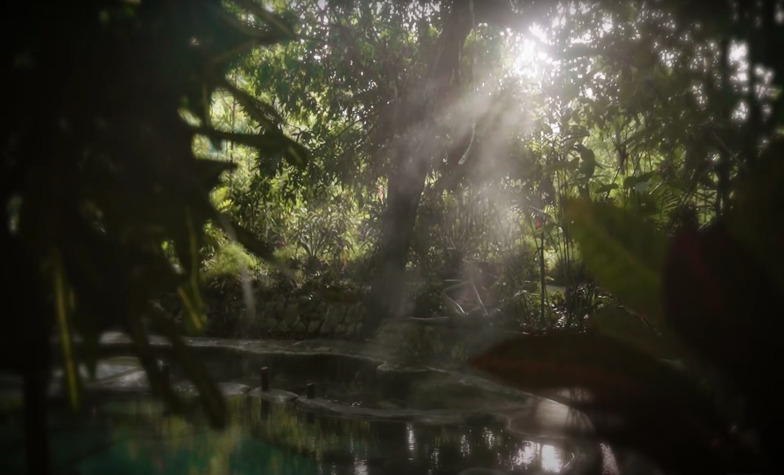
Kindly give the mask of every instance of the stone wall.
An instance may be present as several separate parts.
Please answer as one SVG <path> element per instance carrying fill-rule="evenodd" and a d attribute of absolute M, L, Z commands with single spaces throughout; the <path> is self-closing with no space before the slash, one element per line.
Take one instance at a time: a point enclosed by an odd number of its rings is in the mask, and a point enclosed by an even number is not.
<path fill-rule="evenodd" d="M 310 337 L 327 337 L 350 338 L 355 337 L 361 328 L 364 312 L 360 302 L 346 303 L 323 300 L 311 295 L 281 297 L 256 302 L 256 317 L 248 319 L 247 328 L 253 335 L 264 336 L 301 338 Z"/>
<path fill-rule="evenodd" d="M 326 298 L 315 292 L 279 292 L 263 291 L 256 285 L 252 286 L 254 314 L 250 314 L 239 279 L 222 279 L 209 282 L 206 287 L 204 297 L 207 308 L 207 321 L 206 336 L 233 338 L 269 338 L 296 339 L 328 337 L 333 338 L 353 338 L 359 334 L 365 310 L 357 296 L 343 300 Z M 185 316 L 179 298 L 175 295 L 171 295 L 158 302 L 184 329 Z"/>

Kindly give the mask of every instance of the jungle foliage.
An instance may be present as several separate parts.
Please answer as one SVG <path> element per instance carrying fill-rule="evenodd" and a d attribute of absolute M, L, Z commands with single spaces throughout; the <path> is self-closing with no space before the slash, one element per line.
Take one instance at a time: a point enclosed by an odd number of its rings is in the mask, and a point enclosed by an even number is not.
<path fill-rule="evenodd" d="M 281 292 L 314 287 L 351 287 L 366 297 L 365 337 L 372 337 L 382 321 L 402 315 L 469 317 L 529 334 L 476 357 L 474 364 L 523 389 L 581 386 L 594 394 L 594 402 L 567 401 L 591 416 L 601 437 L 637 448 L 671 471 L 698 470 L 707 459 L 725 473 L 766 470 L 779 417 L 769 385 L 749 370 L 776 360 L 777 310 L 784 289 L 782 147 L 784 64 L 781 55 L 783 4 L 779 1 L 539 2 L 519 0 L 367 1 L 202 0 L 187 2 L 105 0 L 81 5 L 55 5 L 41 15 L 33 2 L 8 4 L 3 26 L 22 25 L 25 35 L 6 35 L 3 56 L 10 84 L 3 124 L 3 219 L 4 295 L 18 314 L 18 326 L 0 337 L 0 365 L 24 375 L 31 451 L 44 445 L 44 390 L 54 358 L 62 362 L 71 403 L 80 401 L 79 364 L 95 365 L 99 334 L 118 327 L 131 335 L 155 390 L 176 410 L 179 398 L 163 380 L 147 340 L 150 327 L 167 334 L 216 426 L 226 421 L 221 395 L 182 342 L 182 331 L 199 332 L 206 326 L 202 289 L 205 279 L 250 279 Z M 188 318 L 180 323 L 151 303 L 175 295 Z M 736 395 L 746 403 L 741 415 L 713 402 Z M 57 334 L 61 356 L 51 354 L 50 335 Z M 31 452 L 30 460 L 44 474 L 46 461 Z M 626 422 L 621 428 L 605 422 L 618 414 Z M 675 370 L 664 359 L 678 360 L 689 371 Z M 679 437 L 662 442 L 662 431 Z"/>

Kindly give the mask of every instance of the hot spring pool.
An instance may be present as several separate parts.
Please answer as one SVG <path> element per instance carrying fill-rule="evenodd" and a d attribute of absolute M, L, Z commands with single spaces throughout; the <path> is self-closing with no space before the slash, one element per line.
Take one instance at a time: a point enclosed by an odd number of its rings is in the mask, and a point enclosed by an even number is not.
<path fill-rule="evenodd" d="M 195 403 L 185 416 L 167 415 L 161 404 L 148 398 L 131 397 L 86 405 L 79 414 L 65 407 L 56 407 L 51 410 L 50 425 L 55 473 L 71 475 L 116 474 L 201 474 L 340 475 L 407 474 L 455 475 L 464 470 L 479 467 L 513 473 L 580 473 L 578 447 L 519 439 L 494 423 L 424 424 L 348 418 L 313 413 L 290 404 L 272 404 L 241 396 L 228 399 L 231 422 L 225 431 L 211 430 Z M 0 474 L 24 473 L 23 423 L 18 411 L 9 409 L 3 412 L 0 430 Z"/>
<path fill-rule="evenodd" d="M 480 377 L 434 369 L 394 367 L 375 357 L 329 347 L 303 348 L 299 345 L 284 347 L 268 342 L 231 342 L 203 339 L 190 342 L 226 395 L 230 423 L 224 431 L 212 431 L 182 370 L 172 363 L 170 371 L 173 386 L 183 395 L 188 407 L 184 415 L 170 415 L 149 393 L 146 376 L 124 340 L 118 339 L 97 367 L 97 379 L 88 386 L 88 399 L 76 413 L 69 409 L 58 387 L 61 377 L 53 375 L 48 417 L 53 473 L 65 475 L 130 474 L 379 475 L 447 475 L 596 474 L 609 449 L 582 431 L 581 418 L 564 405 L 496 385 Z M 24 438 L 19 381 L 0 378 L 0 475 L 24 473 Z M 264 366 L 270 369 L 270 392 L 260 393 L 260 371 Z M 635 465 L 633 473 L 652 474 L 659 473 L 648 464 Z M 316 384 L 315 399 L 306 398 L 302 391 L 308 383 Z M 168 360 L 166 344 L 155 343 L 162 361 Z"/>

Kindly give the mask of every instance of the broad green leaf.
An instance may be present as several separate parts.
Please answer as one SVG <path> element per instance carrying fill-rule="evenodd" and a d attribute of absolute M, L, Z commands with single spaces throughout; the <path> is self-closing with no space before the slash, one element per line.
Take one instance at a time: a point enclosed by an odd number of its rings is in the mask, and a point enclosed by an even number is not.
<path fill-rule="evenodd" d="M 578 139 L 586 137 L 590 135 L 589 131 L 584 127 L 579 125 L 574 125 L 569 129 L 570 138 Z"/>
<path fill-rule="evenodd" d="M 263 155 L 269 155 L 280 156 L 281 153 L 286 161 L 291 165 L 301 169 L 306 166 L 309 153 L 306 148 L 287 137 L 281 131 L 273 130 L 258 134 L 247 134 L 221 131 L 209 128 L 199 127 L 194 129 L 195 133 L 203 135 L 215 140 L 223 140 L 230 141 L 257 149 Z"/>
<path fill-rule="evenodd" d="M 589 270 L 606 289 L 610 291 L 625 305 L 641 314 L 658 327 L 661 323 L 662 312 L 661 307 L 660 284 L 667 244 L 666 236 L 654 227 L 632 212 L 605 204 L 592 203 L 586 200 L 569 200 L 565 206 L 565 212 L 572 221 L 571 231 L 573 235 L 580 245 L 583 258 Z"/>
<path fill-rule="evenodd" d="M 217 160 L 203 158 L 195 160 L 189 173 L 196 178 L 198 184 L 205 190 L 209 190 L 215 187 L 220 181 L 220 175 L 224 172 L 234 170 L 237 166 L 229 161 Z"/>
<path fill-rule="evenodd" d="M 601 194 L 606 193 L 613 190 L 619 189 L 619 185 L 615 183 L 610 183 L 612 184 L 606 184 L 599 186 L 596 190 L 596 194 Z"/>
<path fill-rule="evenodd" d="M 307 161 L 309 157 L 309 151 L 303 146 L 293 141 L 289 140 L 288 145 L 285 150 L 285 154 L 284 156 L 286 160 L 290 165 L 303 170 L 307 164 Z"/>
<path fill-rule="evenodd" d="M 227 90 L 232 95 L 248 114 L 252 119 L 259 123 L 265 130 L 269 130 L 283 122 L 283 119 L 274 107 L 258 99 L 232 84 L 225 78 L 221 77 L 218 80 L 221 87 Z"/>
<path fill-rule="evenodd" d="M 53 285 L 55 297 L 55 305 L 58 325 L 60 332 L 60 341 L 63 357 L 69 402 L 74 410 L 78 408 L 79 404 L 80 381 L 77 371 L 77 365 L 76 356 L 73 350 L 73 332 L 69 320 L 69 312 L 70 291 L 66 285 L 63 264 L 58 254 L 54 257 L 53 274 Z"/>
<path fill-rule="evenodd" d="M 226 406 L 225 401 L 217 385 L 208 374 L 203 364 L 188 348 L 178 333 L 177 328 L 172 324 L 169 316 L 163 313 L 159 309 L 151 307 L 152 314 L 161 328 L 164 335 L 172 345 L 173 356 L 182 367 L 186 375 L 194 384 L 198 390 L 202 405 L 205 409 L 211 422 L 214 427 L 221 428 L 225 426 L 227 421 Z"/>
<path fill-rule="evenodd" d="M 205 305 L 201 297 L 200 286 L 199 238 L 190 207 L 186 207 L 185 211 L 187 239 L 187 243 L 179 242 L 178 248 L 183 256 L 182 262 L 187 272 L 188 280 L 186 284 L 182 284 L 177 287 L 177 293 L 189 317 L 187 321 L 189 331 L 202 332 L 206 324 Z M 187 249 L 187 252 L 182 252 L 182 249 Z"/>
<path fill-rule="evenodd" d="M 589 178 L 593 176 L 597 164 L 594 152 L 590 149 L 583 146 L 580 151 L 582 162 L 579 169 L 580 169 L 581 174 Z"/>
<path fill-rule="evenodd" d="M 556 223 L 555 223 L 551 221 L 547 221 L 536 231 L 539 233 L 549 234 L 550 233 L 555 229 Z"/>
<path fill-rule="evenodd" d="M 204 330 L 207 320 L 202 308 L 199 304 L 191 285 L 182 285 L 177 288 L 177 293 L 188 317 L 186 323 L 188 331 L 192 333 L 199 333 Z"/>
<path fill-rule="evenodd" d="M 147 332 L 142 323 L 140 314 L 130 315 L 126 324 L 133 343 L 135 352 L 146 372 L 153 393 L 161 396 L 172 411 L 176 413 L 182 413 L 184 407 L 181 399 L 175 392 L 168 381 L 165 379 L 151 345 L 149 339 Z"/>
<path fill-rule="evenodd" d="M 274 254 L 274 247 L 261 239 L 253 233 L 229 218 L 217 212 L 215 214 L 215 220 L 224 231 L 249 251 L 259 258 L 264 260 L 274 266 L 285 275 L 290 278 L 293 278 L 293 274 L 290 268 L 277 258 Z"/>
<path fill-rule="evenodd" d="M 629 189 L 635 187 L 639 184 L 647 181 L 651 179 L 655 174 L 652 172 L 646 172 L 648 173 L 643 173 L 638 176 L 634 176 L 628 177 L 624 180 L 624 184 L 623 185 L 624 189 Z"/>

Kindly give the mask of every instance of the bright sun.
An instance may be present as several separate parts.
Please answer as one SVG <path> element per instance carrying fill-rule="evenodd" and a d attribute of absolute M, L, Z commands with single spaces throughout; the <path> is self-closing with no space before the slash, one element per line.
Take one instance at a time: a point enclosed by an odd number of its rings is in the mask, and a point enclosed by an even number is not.
<path fill-rule="evenodd" d="M 528 34 L 524 37 L 520 36 L 512 37 L 511 45 L 513 58 L 512 69 L 519 76 L 532 79 L 537 78 L 541 78 L 546 67 L 552 64 L 553 58 L 547 53 L 546 48 L 548 42 L 545 31 L 537 25 L 534 25 L 529 28 Z"/>

